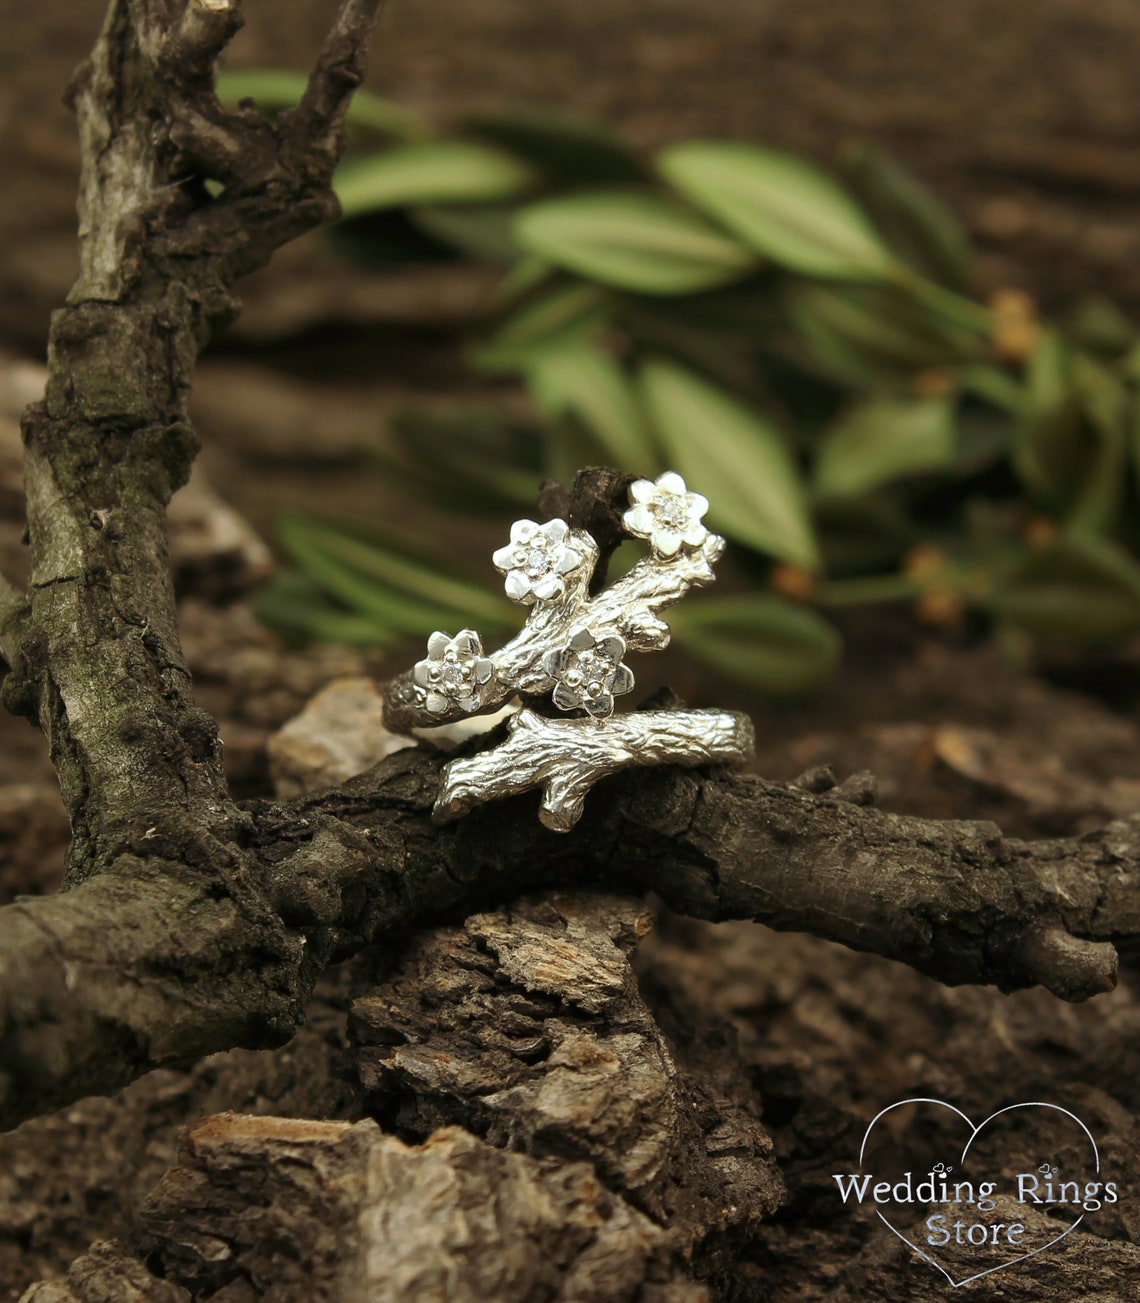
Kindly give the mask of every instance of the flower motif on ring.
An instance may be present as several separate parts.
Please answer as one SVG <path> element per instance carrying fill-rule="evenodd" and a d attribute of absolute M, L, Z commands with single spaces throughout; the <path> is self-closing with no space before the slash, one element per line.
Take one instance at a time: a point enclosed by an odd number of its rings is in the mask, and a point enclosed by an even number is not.
<path fill-rule="evenodd" d="M 701 521 L 710 504 L 703 495 L 687 491 L 684 479 L 677 473 L 668 470 L 655 481 L 639 480 L 632 483 L 628 492 L 632 506 L 624 513 L 623 521 L 629 534 L 649 541 L 655 555 L 664 560 L 675 556 L 683 549 L 694 549 L 704 544 L 708 531 Z"/>
<path fill-rule="evenodd" d="M 633 672 L 621 662 L 627 648 L 625 641 L 619 634 L 605 634 L 598 636 L 583 627 L 571 631 L 569 642 L 564 648 L 548 652 L 543 661 L 543 667 L 555 682 L 552 700 L 559 709 L 568 711 L 581 708 L 594 718 L 606 718 L 614 712 L 614 696 L 630 692 L 634 685 Z"/>
<path fill-rule="evenodd" d="M 494 676 L 493 662 L 484 656 L 480 636 L 475 630 L 464 629 L 453 638 L 446 633 L 437 631 L 428 639 L 428 656 L 416 663 L 413 673 L 414 681 L 426 694 L 426 709 L 433 714 L 444 714 L 456 705 L 466 712 L 477 711 L 483 704 L 484 689 Z"/>
<path fill-rule="evenodd" d="M 516 521 L 511 528 L 510 543 L 494 552 L 493 563 L 505 576 L 505 589 L 511 600 L 529 605 L 537 601 L 560 601 L 566 594 L 564 575 L 578 567 L 583 561 L 583 554 L 569 543 L 569 528 L 565 520 L 557 519 L 541 525 L 529 520 Z"/>

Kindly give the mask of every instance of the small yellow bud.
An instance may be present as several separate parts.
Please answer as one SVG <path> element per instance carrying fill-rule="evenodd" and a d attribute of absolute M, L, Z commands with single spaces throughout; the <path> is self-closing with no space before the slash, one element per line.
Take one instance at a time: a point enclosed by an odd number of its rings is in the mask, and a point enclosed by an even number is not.
<path fill-rule="evenodd" d="M 1026 543 L 1031 547 L 1038 550 L 1043 549 L 1053 542 L 1058 532 L 1058 526 L 1056 522 L 1048 517 L 1038 516 L 1028 521 L 1023 530 L 1023 536 Z"/>
<path fill-rule="evenodd" d="M 913 390 L 917 397 L 932 398 L 941 397 L 953 392 L 957 383 L 954 373 L 948 370 L 933 368 L 918 373 L 913 379 Z"/>
<path fill-rule="evenodd" d="M 945 570 L 948 564 L 947 554 L 939 547 L 933 544 L 925 543 L 916 546 L 904 557 L 902 568 L 905 575 L 919 581 L 932 578 Z"/>
<path fill-rule="evenodd" d="M 770 583 L 773 590 L 792 600 L 805 603 L 812 600 L 816 587 L 815 577 L 808 571 L 802 567 L 787 563 L 780 563 L 774 566 L 770 574 Z"/>
<path fill-rule="evenodd" d="M 1026 292 L 1016 289 L 1003 289 L 994 293 L 990 300 L 990 306 L 995 318 L 991 343 L 994 354 L 999 360 L 1018 363 L 1025 362 L 1035 347 L 1042 332 L 1036 303 Z"/>
<path fill-rule="evenodd" d="M 945 629 L 957 627 L 965 616 L 967 605 L 961 594 L 953 589 L 942 587 L 935 587 L 924 593 L 915 601 L 915 615 L 921 623 L 930 627 Z"/>

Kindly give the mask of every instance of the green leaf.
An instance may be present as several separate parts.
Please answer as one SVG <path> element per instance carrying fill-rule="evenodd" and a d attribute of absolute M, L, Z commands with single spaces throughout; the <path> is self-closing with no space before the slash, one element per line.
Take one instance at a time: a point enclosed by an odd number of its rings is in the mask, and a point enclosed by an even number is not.
<path fill-rule="evenodd" d="M 538 406 L 554 420 L 573 415 L 585 425 L 614 466 L 646 474 L 658 463 L 635 391 L 615 358 L 587 339 L 570 339 L 535 352 L 524 372 Z"/>
<path fill-rule="evenodd" d="M 601 283 L 648 294 L 681 294 L 707 288 L 738 278 L 756 264 L 749 252 L 679 204 L 644 191 L 606 191 L 565 196 L 541 201 L 521 210 L 516 219 L 515 236 L 523 247 L 552 265 L 561 267 Z"/>
<path fill-rule="evenodd" d="M 979 356 L 977 339 L 930 313 L 899 289 L 889 286 L 855 285 L 832 286 L 799 282 L 786 287 L 785 302 L 790 317 L 817 363 L 835 378 L 859 388 L 874 388 L 911 379 L 913 372 L 956 365 Z"/>
<path fill-rule="evenodd" d="M 714 340 L 734 336 L 746 342 L 760 341 L 770 336 L 783 322 L 782 296 L 779 285 L 768 269 L 761 268 L 757 273 L 742 281 L 678 298 L 666 298 L 622 295 L 618 307 L 628 305 L 637 310 L 705 334 Z"/>
<path fill-rule="evenodd" d="M 739 142 L 691 142 L 670 146 L 657 157 L 660 172 L 675 188 L 759 253 L 789 269 L 806 275 L 846 280 L 881 279 L 896 274 L 898 263 L 859 207 L 837 183 L 810 164 L 791 155 Z"/>
<path fill-rule="evenodd" d="M 979 475 L 1008 461 L 1010 442 L 1010 424 L 1008 418 L 971 403 L 955 406 L 955 431 L 956 453 L 953 468 L 954 475 L 963 479 Z"/>
<path fill-rule="evenodd" d="M 664 446 L 670 465 L 684 477 L 690 488 L 706 495 L 713 504 L 710 521 L 742 542 L 774 556 L 815 570 L 820 560 L 799 472 L 782 435 L 756 412 L 676 363 L 652 358 L 641 367 L 641 383 L 647 410 Z"/>
<path fill-rule="evenodd" d="M 542 437 L 538 428 L 509 420 L 504 413 L 474 408 L 440 412 L 414 407 L 396 412 L 387 424 L 394 447 L 391 454 L 381 448 L 376 451 L 386 474 L 400 476 L 413 494 L 422 494 L 453 512 L 499 515 L 532 504 L 543 477 Z M 392 539 L 396 551 L 404 550 L 404 540 Z"/>
<path fill-rule="evenodd" d="M 1137 330 L 1117 306 L 1103 296 L 1095 295 L 1083 300 L 1078 304 L 1071 328 L 1072 337 L 1079 346 L 1099 355 L 1114 358 L 1126 354 L 1137 340 Z"/>
<path fill-rule="evenodd" d="M 471 257 L 488 262 L 510 264 L 518 258 L 520 251 L 513 237 L 513 209 L 506 205 L 455 206 L 433 205 L 414 208 L 410 215 L 415 224 L 437 239 Z"/>
<path fill-rule="evenodd" d="M 1099 646 L 1140 632 L 1140 564 L 1124 549 L 1107 539 L 1062 534 L 1051 546 L 1029 554 L 995 589 L 988 602 L 994 611 L 1030 633 Z"/>
<path fill-rule="evenodd" d="M 258 619 L 290 641 L 321 641 L 359 647 L 389 646 L 400 642 L 403 635 L 372 618 L 355 614 L 333 604 L 318 584 L 301 572 L 283 568 L 253 597 L 253 609 Z"/>
<path fill-rule="evenodd" d="M 746 388 L 753 382 L 756 372 L 756 344 L 745 328 L 715 321 L 713 315 L 704 316 L 704 302 L 716 294 L 736 294 L 756 303 L 761 298 L 756 277 L 751 277 L 723 290 L 671 298 L 627 294 L 616 296 L 610 310 L 612 324 L 629 339 L 638 353 L 659 353 L 668 355 L 727 388 Z M 767 307 L 769 324 L 783 325 L 778 302 L 774 308 L 769 301 Z M 759 311 L 753 319 L 758 322 Z"/>
<path fill-rule="evenodd" d="M 471 352 L 471 360 L 478 369 L 493 372 L 524 369 L 531 358 L 560 340 L 591 336 L 603 322 L 604 292 L 594 285 L 561 280 L 552 284 L 548 282 L 530 294 L 501 319 L 495 332 Z"/>
<path fill-rule="evenodd" d="M 1115 527 L 1127 482 L 1129 396 L 1127 390 L 1106 367 L 1086 356 L 1077 355 L 1075 373 L 1081 396 L 1082 408 L 1093 433 L 1095 445 L 1073 506 L 1066 519 L 1068 531 L 1099 535 Z"/>
<path fill-rule="evenodd" d="M 427 604 L 446 606 L 466 618 L 482 620 L 496 627 L 505 627 L 516 623 L 517 608 L 484 585 L 465 581 L 444 573 L 445 560 L 441 558 L 438 568 L 433 569 L 417 564 L 374 544 L 329 530 L 322 541 L 327 553 L 347 567 L 353 568 L 366 577 L 391 585 L 398 591 L 424 598 Z"/>
<path fill-rule="evenodd" d="M 245 99 L 253 99 L 264 112 L 274 112 L 298 106 L 307 88 L 309 79 L 308 74 L 274 69 L 248 69 L 223 72 L 217 77 L 217 94 L 223 103 L 236 104 Z M 364 127 L 403 139 L 413 139 L 427 135 L 427 124 L 415 114 L 365 89 L 354 91 L 345 119 L 349 125 Z"/>
<path fill-rule="evenodd" d="M 819 688 L 833 672 L 841 652 L 840 638 L 833 627 L 815 611 L 770 593 L 699 600 L 677 606 L 670 613 L 670 622 L 681 644 L 695 656 L 728 677 L 777 697 L 796 697 L 809 694 Z"/>
<path fill-rule="evenodd" d="M 958 379 L 963 391 L 972 394 L 1003 413 L 1018 414 L 1025 408 L 1027 401 L 1026 389 L 1019 380 L 997 366 L 978 363 L 961 368 L 958 373 Z"/>
<path fill-rule="evenodd" d="M 868 493 L 884 484 L 907 476 L 949 469 L 955 463 L 956 449 L 953 403 L 946 397 L 924 398 L 883 398 L 864 403 L 847 414 L 825 435 L 819 447 L 815 467 L 815 489 L 821 496 L 854 497 Z"/>
<path fill-rule="evenodd" d="M 958 291 L 968 290 L 971 279 L 972 252 L 967 234 L 955 214 L 912 174 L 881 148 L 869 142 L 860 142 L 846 151 L 844 161 L 854 191 L 887 241 L 905 262 L 921 274 Z"/>
<path fill-rule="evenodd" d="M 465 119 L 465 125 L 470 132 L 516 154 L 565 181 L 601 185 L 643 182 L 647 174 L 634 153 L 617 134 L 605 125 L 581 119 L 555 110 L 524 108 L 496 114 L 476 114 Z"/>
<path fill-rule="evenodd" d="M 347 606 L 401 632 L 414 635 L 463 620 L 481 620 L 497 628 L 510 627 L 514 611 L 508 602 L 478 585 L 452 578 L 308 517 L 294 516 L 284 519 L 278 530 L 282 544 L 312 580 Z"/>
<path fill-rule="evenodd" d="M 1028 362 L 1026 374 L 1026 402 L 1012 432 L 1011 463 L 1021 482 L 1037 500 L 1056 512 L 1067 510 L 1085 477 L 1095 444 L 1085 423 L 1074 355 L 1055 330 L 1044 331 Z"/>
<path fill-rule="evenodd" d="M 594 465 L 606 460 L 592 431 L 573 415 L 565 415 L 552 423 L 547 432 L 546 449 L 545 477 L 564 485 L 572 484 L 578 471 L 586 466 Z"/>
<path fill-rule="evenodd" d="M 345 217 L 389 207 L 411 205 L 485 203 L 516 197 L 537 184 L 537 172 L 504 152 L 479 142 L 458 140 L 439 140 L 398 146 L 389 150 L 343 164 L 337 171 L 334 187 Z"/>
<path fill-rule="evenodd" d="M 1137 488 L 1140 492 L 1140 393 L 1133 390 L 1131 397 L 1129 420 L 1129 439 Z"/>
<path fill-rule="evenodd" d="M 848 577 L 865 576 L 872 585 L 883 577 L 883 573 L 899 566 L 904 556 L 922 537 L 919 530 L 897 501 L 882 495 L 864 497 L 820 499 L 816 504 L 814 515 L 828 582 L 817 586 L 815 602 L 819 605 L 827 605 L 824 594 L 835 587 L 834 580 L 842 582 Z M 860 577 L 849 580 L 856 585 L 864 581 Z"/>

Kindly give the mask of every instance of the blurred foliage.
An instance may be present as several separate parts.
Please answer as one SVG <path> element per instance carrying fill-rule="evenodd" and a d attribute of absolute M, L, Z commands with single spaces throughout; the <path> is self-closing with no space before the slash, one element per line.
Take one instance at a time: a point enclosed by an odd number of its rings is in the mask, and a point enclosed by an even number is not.
<path fill-rule="evenodd" d="M 338 229 L 339 247 L 373 265 L 466 259 L 503 266 L 502 284 L 469 358 L 477 372 L 521 379 L 541 419 L 529 424 L 493 411 L 442 418 L 411 412 L 395 423 L 386 474 L 407 491 L 456 513 L 525 511 L 544 475 L 567 479 L 579 465 L 607 463 L 650 476 L 673 467 L 713 503 L 708 522 L 734 542 L 741 591 L 695 600 L 671 616 L 680 643 L 721 673 L 775 695 L 799 694 L 816 688 L 837 662 L 839 639 L 822 612 L 846 605 L 904 601 L 935 626 L 974 621 L 1017 649 L 1041 639 L 1097 647 L 1140 632 L 1140 335 L 1108 301 L 1088 301 L 1065 323 L 1043 323 L 1027 296 L 1011 290 L 984 304 L 971 297 L 971 246 L 953 214 L 882 151 L 864 143 L 843 153 L 839 180 L 798 158 L 743 142 L 685 141 L 644 160 L 605 128 L 538 111 L 473 116 L 448 135 L 375 96 L 359 94 L 349 117 L 355 145 L 336 182 L 346 217 Z M 264 596 L 263 615 L 293 633 L 373 644 L 474 623 L 490 634 L 511 628 L 521 614 L 479 581 L 455 579 L 452 559 L 422 554 L 408 540 L 291 518 L 281 539 L 294 564 Z M 221 91 L 277 112 L 298 101 L 302 83 L 290 74 L 245 73 L 226 76 Z"/>

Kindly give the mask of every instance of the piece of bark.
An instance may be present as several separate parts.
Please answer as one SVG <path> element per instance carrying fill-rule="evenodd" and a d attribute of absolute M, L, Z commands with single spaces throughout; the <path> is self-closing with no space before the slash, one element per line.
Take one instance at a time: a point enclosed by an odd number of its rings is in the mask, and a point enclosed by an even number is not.
<path fill-rule="evenodd" d="M 628 957 L 651 926 L 652 915 L 637 898 L 561 893 L 518 901 L 507 909 L 470 916 L 461 926 L 434 928 L 409 943 L 390 974 L 358 995 L 352 1007 L 350 1032 L 372 1112 L 405 1136 L 421 1139 L 440 1126 L 459 1123 L 500 1146 L 543 1158 L 588 1159 L 605 1182 L 668 1227 L 674 1249 L 686 1256 L 716 1252 L 711 1239 L 744 1235 L 777 1207 L 783 1191 L 769 1139 L 759 1123 L 760 1103 L 741 1082 L 732 1098 L 709 1073 L 685 1074 L 641 997 Z"/>
<path fill-rule="evenodd" d="M 410 1303 L 528 1303 L 539 1298 L 554 1303 L 634 1303 L 648 1274 L 664 1285 L 671 1277 L 663 1255 L 664 1234 L 652 1221 L 603 1186 L 586 1163 L 541 1162 L 524 1154 L 503 1152 L 459 1128 L 443 1128 L 420 1145 L 408 1145 L 367 1120 L 355 1124 L 219 1115 L 198 1124 L 188 1132 L 181 1162 L 165 1176 L 142 1213 L 142 1222 L 167 1274 L 203 1298 L 227 1289 L 230 1298 L 272 1298 L 275 1303 Z M 673 1292 L 676 1303 L 699 1303 L 705 1291 L 692 1287 Z"/>
<path fill-rule="evenodd" d="M 236 0 L 188 0 L 174 9 L 158 0 L 111 0 L 101 34 L 68 90 L 78 121 L 83 160 L 79 198 L 81 271 L 67 303 L 53 318 L 45 396 L 23 414 L 30 581 L 23 609 L 7 618 L 5 704 L 37 722 L 46 735 L 75 834 L 67 864 L 72 884 L 96 876 L 120 857 L 134 837 L 164 822 L 203 848 L 232 832 L 236 813 L 226 782 L 216 724 L 194 702 L 180 643 L 168 561 L 166 510 L 171 497 L 186 481 L 198 445 L 186 410 L 194 361 L 212 333 L 236 313 L 236 279 L 268 261 L 274 250 L 338 211 L 330 182 L 344 145 L 344 113 L 361 78 L 380 0 L 341 0 L 299 105 L 272 123 L 251 106 L 229 111 L 215 96 L 215 62 L 242 21 Z"/>
<path fill-rule="evenodd" d="M 862 1221 L 839 1201 L 832 1173 L 853 1169 L 867 1125 L 880 1109 L 900 1099 L 923 1097 L 952 1101 L 978 1121 L 1006 1103 L 1036 1099 L 1058 1101 L 1081 1117 L 1098 1141 L 1104 1178 L 1126 1180 L 1140 1161 L 1133 1120 L 1140 1102 L 1140 1006 L 1128 981 L 1109 999 L 1081 1005 L 1059 1005 L 1038 989 L 1004 996 L 990 987 L 945 988 L 896 965 L 840 949 L 820 940 L 731 924 L 716 927 L 667 916 L 638 949 L 640 981 L 659 1023 L 671 1038 L 673 1019 L 690 1028 L 729 1020 L 740 1038 L 735 1074 L 754 1081 L 764 1102 L 764 1124 L 772 1133 L 789 1196 L 776 1218 L 765 1221 L 735 1258 L 732 1299 L 791 1300 L 839 1297 L 845 1303 L 912 1296 L 929 1303 L 950 1289 L 932 1268 L 897 1266 L 886 1242 L 894 1238 L 873 1215 Z M 1091 1242 L 1081 1262 L 1090 1272 L 1103 1255 L 1104 1276 L 1082 1278 L 1074 1265 L 1051 1287 L 1048 1251 L 1031 1286 L 1058 1303 L 1083 1299 L 1095 1278 L 1110 1283 L 1119 1263 L 1118 1240 L 1140 1244 L 1140 1223 L 1125 1196 L 1119 1205 L 1088 1214 L 1078 1233 Z M 1004 1288 L 1002 1271 L 974 1290 Z M 895 1270 L 904 1272 L 902 1282 L 885 1281 Z M 1033 1297 L 1029 1284 L 1013 1297 Z"/>
<path fill-rule="evenodd" d="M 65 1279 L 42 1282 L 32 1286 L 21 1296 L 20 1303 L 190 1303 L 190 1295 L 176 1283 L 154 1276 L 143 1263 L 112 1241 L 102 1241 L 96 1243 L 70 1266 Z"/>
<path fill-rule="evenodd" d="M 872 1211 L 843 1210 L 853 1226 L 837 1252 L 833 1235 L 820 1227 L 800 1226 L 794 1238 L 785 1236 L 773 1244 L 774 1254 L 762 1252 L 741 1273 L 743 1287 L 769 1303 L 796 1303 L 805 1298 L 825 1298 L 836 1303 L 943 1303 L 955 1293 L 944 1276 L 883 1227 Z M 1130 1303 L 1140 1295 L 1140 1247 L 1087 1233 L 1083 1226 L 1049 1249 L 960 1288 L 965 1296 L 1011 1303 Z M 1016 1220 L 1042 1233 L 1051 1228 L 1058 1236 L 1065 1226 L 1030 1205 L 1014 1205 L 1005 1221 Z M 779 1260 L 783 1278 L 776 1289 L 768 1288 L 766 1267 Z M 1000 1217 L 1000 1203 L 992 1218 Z"/>
<path fill-rule="evenodd" d="M 165 1172 L 177 1162 L 184 1127 L 203 1116 L 228 1111 L 293 1118 L 343 1118 L 360 1116 L 360 1093 L 346 1051 L 345 1026 L 349 996 L 346 973 L 340 968 L 326 975 L 309 1007 L 307 1025 L 288 1045 L 272 1051 L 234 1050 L 206 1058 L 187 1069 L 162 1069 L 113 1096 L 87 1098 L 54 1115 L 34 1119 L 0 1136 L 0 1299 L 14 1299 L 34 1281 L 64 1275 L 70 1263 L 95 1240 L 113 1238 L 137 1247 L 137 1210 Z"/>
<path fill-rule="evenodd" d="M 1116 984 L 1116 953 L 1109 939 L 1140 935 L 1140 819 L 1124 820 L 1082 840 L 1026 843 L 1003 838 L 994 824 L 912 820 L 743 775 L 667 769 L 632 771 L 605 780 L 573 832 L 557 837 L 539 826 L 527 797 L 481 806 L 462 821 L 439 828 L 431 820 L 443 756 L 412 747 L 338 789 L 280 804 L 250 803 L 239 814 L 239 850 L 189 844 L 179 823 L 163 819 L 135 830 L 131 853 L 98 878 L 60 897 L 29 901 L 0 913 L 0 990 L 8 1026 L 0 1116 L 10 1122 L 92 1090 L 114 1088 L 153 1066 L 229 1046 L 277 1044 L 294 1030 L 316 977 L 328 962 L 454 911 L 480 909 L 505 892 L 599 882 L 658 893 L 677 911 L 712 919 L 747 918 L 811 932 L 891 956 L 948 982 L 992 982 L 1006 989 L 1037 983 L 1068 999 L 1085 999 Z M 121 974 L 146 972 L 145 999 Z M 193 854 L 197 866 L 175 875 L 167 867 Z M 52 1054 L 46 1057 L 40 1035 L 51 1027 Z"/>

